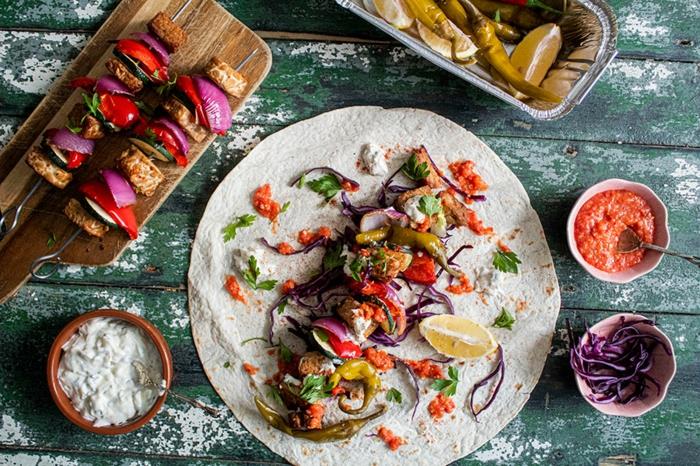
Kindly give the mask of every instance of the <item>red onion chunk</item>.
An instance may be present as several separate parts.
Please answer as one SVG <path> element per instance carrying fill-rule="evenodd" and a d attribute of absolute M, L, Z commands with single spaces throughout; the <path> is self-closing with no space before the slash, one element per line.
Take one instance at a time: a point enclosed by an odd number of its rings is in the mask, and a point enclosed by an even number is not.
<path fill-rule="evenodd" d="M 131 97 L 134 97 L 134 94 L 120 81 L 115 77 L 111 75 L 102 75 L 96 82 L 95 86 L 95 90 L 98 94 L 123 95 Z"/>
<path fill-rule="evenodd" d="M 113 169 L 101 169 L 101 174 L 118 208 L 120 208 L 132 205 L 136 203 L 136 195 L 133 189 L 126 179 L 117 171 Z"/>
<path fill-rule="evenodd" d="M 398 224 L 403 227 L 409 226 L 409 217 L 404 213 L 400 212 L 392 207 L 384 209 L 378 209 L 364 214 L 360 221 L 360 231 L 364 232 L 377 229 L 394 224 Z"/>
<path fill-rule="evenodd" d="M 325 317 L 312 322 L 312 327 L 320 328 L 329 332 L 336 336 L 339 340 L 344 341 L 348 340 L 348 335 L 349 331 L 347 327 L 343 322 L 338 319 L 331 317 Z"/>
<path fill-rule="evenodd" d="M 145 44 L 156 56 L 161 62 L 165 67 L 169 66 L 170 61 L 170 57 L 165 46 L 154 36 L 149 33 L 141 32 L 136 32 L 131 34 Z"/>
<path fill-rule="evenodd" d="M 64 127 L 65 128 L 52 128 L 46 131 L 44 135 L 51 144 L 62 150 L 68 151 L 72 151 L 88 155 L 92 155 L 95 145 L 94 141 L 83 138 Z"/>
<path fill-rule="evenodd" d="M 207 117 L 209 128 L 212 132 L 219 134 L 223 134 L 232 126 L 232 116 L 227 97 L 219 87 L 207 78 L 199 76 L 193 76 L 192 80 L 196 91 L 202 101 L 204 111 Z"/>
<path fill-rule="evenodd" d="M 183 155 L 187 155 L 190 149 L 189 143 L 187 137 L 181 128 L 173 121 L 169 118 L 165 117 L 159 117 L 154 120 L 154 123 L 163 125 L 170 131 L 178 145 L 178 148 Z"/>

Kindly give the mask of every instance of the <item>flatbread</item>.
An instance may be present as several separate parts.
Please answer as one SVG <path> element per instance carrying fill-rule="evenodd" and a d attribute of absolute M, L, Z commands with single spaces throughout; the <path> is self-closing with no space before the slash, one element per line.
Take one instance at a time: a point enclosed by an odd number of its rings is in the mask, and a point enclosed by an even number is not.
<path fill-rule="evenodd" d="M 550 252 L 539 220 L 521 183 L 493 151 L 470 132 L 437 114 L 417 109 L 383 109 L 379 107 L 352 107 L 329 112 L 293 125 L 263 140 L 221 183 L 209 201 L 198 228 L 192 252 L 189 274 L 189 307 L 194 340 L 205 371 L 214 388 L 243 425 L 273 451 L 294 464 L 405 464 L 444 465 L 467 455 L 496 435 L 523 407 L 538 380 L 548 353 L 560 305 L 559 290 Z M 479 174 L 488 182 L 487 201 L 470 205 L 486 225 L 494 227 L 497 237 L 477 236 L 465 227 L 455 231 L 447 246 L 450 253 L 463 243 L 475 247 L 462 253 L 457 261 L 474 284 L 477 269 L 490 269 L 498 238 L 515 250 L 522 262 L 518 274 L 506 274 L 497 289 L 451 296 L 456 312 L 488 327 L 505 350 L 505 378 L 492 407 L 480 414 L 478 423 L 471 417 L 465 400 L 472 386 L 494 368 L 494 356 L 452 365 L 458 367 L 460 380 L 454 400 L 458 409 L 437 423 L 428 415 L 427 406 L 437 393 L 429 388 L 430 380 L 422 380 L 420 402 L 414 420 L 410 420 L 415 399 L 410 379 L 402 368 L 382 375 L 384 390 L 392 386 L 403 392 L 403 404 L 386 403 L 384 394 L 379 394 L 368 412 L 380 404 L 389 404 L 389 411 L 348 441 L 321 444 L 293 438 L 266 425 L 254 406 L 254 395 L 267 396 L 266 379 L 276 372 L 275 357 L 268 354 L 265 341 L 242 343 L 245 339 L 267 335 L 269 318 L 266 311 L 279 296 L 279 291 L 250 292 L 247 306 L 232 299 L 223 286 L 226 275 L 235 274 L 234 249 L 254 246 L 263 235 L 274 244 L 285 240 L 294 243 L 298 230 L 325 225 L 339 229 L 345 225 L 337 203 L 326 204 L 315 192 L 288 184 L 305 169 L 329 165 L 362 184 L 359 192 L 350 194 L 353 205 L 374 204 L 379 185 L 386 177 L 374 177 L 358 169 L 359 152 L 365 143 L 376 143 L 392 150 L 393 156 L 388 162 L 390 174 L 403 163 L 408 148 L 424 145 L 440 167 L 445 168 L 450 161 L 473 159 Z M 276 229 L 260 216 L 252 227 L 239 230 L 236 238 L 224 244 L 222 230 L 234 217 L 254 211 L 250 200 L 254 189 L 270 182 L 274 199 L 291 203 Z M 267 252 L 262 260 L 274 279 L 304 282 L 318 269 L 323 252 L 321 247 L 306 255 L 280 256 Z M 436 355 L 415 329 L 401 346 L 389 350 L 398 356 L 417 359 Z M 382 425 L 405 438 L 408 443 L 392 453 L 379 438 L 366 436 Z M 518 318 L 512 331 L 490 327 L 504 306 Z M 261 369 L 252 377 L 241 368 L 245 361 Z M 284 342 L 302 352 L 303 348 L 294 338 L 286 336 Z M 289 305 L 285 312 L 295 316 L 300 311 Z M 488 392 L 484 389 L 477 399 L 482 401 Z M 446 312 L 438 305 L 434 312 Z"/>

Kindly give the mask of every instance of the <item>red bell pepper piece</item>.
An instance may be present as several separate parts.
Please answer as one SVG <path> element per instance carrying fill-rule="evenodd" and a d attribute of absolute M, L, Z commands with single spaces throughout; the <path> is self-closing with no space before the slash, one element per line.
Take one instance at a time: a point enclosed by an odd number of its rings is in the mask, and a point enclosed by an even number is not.
<path fill-rule="evenodd" d="M 133 240 L 137 239 L 138 235 L 138 225 L 136 217 L 131 206 L 121 208 L 117 206 L 107 186 L 99 180 L 93 179 L 80 185 L 79 190 L 82 194 L 96 203 L 109 214 L 116 224 L 120 226 L 129 236 Z"/>
<path fill-rule="evenodd" d="M 335 353 L 335 354 L 344 359 L 352 359 L 362 357 L 362 352 L 360 346 L 350 340 L 341 341 L 338 337 L 333 334 L 326 332 L 328 336 L 328 342 Z"/>
<path fill-rule="evenodd" d="M 150 50 L 147 46 L 137 40 L 127 39 L 120 39 L 114 48 L 121 53 L 137 61 L 146 75 L 152 80 L 158 83 L 164 83 L 168 81 L 168 70 Z"/>
<path fill-rule="evenodd" d="M 82 164 L 88 157 L 89 155 L 74 151 L 68 151 L 67 157 L 68 161 L 66 169 L 73 170 L 79 168 Z"/>
<path fill-rule="evenodd" d="M 129 97 L 122 95 L 112 95 L 105 93 L 99 95 L 100 101 L 99 110 L 104 115 L 105 119 L 121 129 L 125 129 L 131 127 L 138 121 L 140 116 L 139 109 Z"/>
<path fill-rule="evenodd" d="M 84 76 L 73 79 L 68 85 L 74 89 L 81 88 L 87 91 L 92 92 L 96 83 L 96 79 L 87 76 Z"/>
<path fill-rule="evenodd" d="M 430 285 L 436 282 L 437 278 L 436 275 L 434 259 L 426 253 L 419 254 L 417 253 L 413 255 L 413 259 L 410 265 L 403 273 L 405 278 L 413 282 L 425 285 Z"/>
<path fill-rule="evenodd" d="M 387 286 L 386 284 L 369 279 L 359 282 L 353 279 L 348 279 L 348 285 L 351 291 L 366 296 L 370 296 L 385 297 L 387 294 Z"/>
<path fill-rule="evenodd" d="M 176 141 L 169 129 L 165 126 L 151 123 L 147 126 L 154 133 L 156 137 L 174 157 L 176 162 L 180 166 L 186 166 L 188 162 L 187 157 L 178 150 Z"/>
<path fill-rule="evenodd" d="M 176 82 L 176 86 L 191 102 L 195 107 L 196 116 L 199 123 L 208 128 L 210 127 L 206 114 L 204 111 L 203 104 L 194 87 L 193 81 L 190 76 L 183 75 L 178 77 Z"/>

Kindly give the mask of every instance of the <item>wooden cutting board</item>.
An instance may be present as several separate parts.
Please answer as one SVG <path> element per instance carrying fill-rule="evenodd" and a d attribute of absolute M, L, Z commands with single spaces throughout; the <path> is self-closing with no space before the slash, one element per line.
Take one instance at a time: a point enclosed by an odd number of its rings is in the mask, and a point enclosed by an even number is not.
<path fill-rule="evenodd" d="M 146 24 L 159 10 L 171 15 L 183 4 L 185 0 L 123 0 L 76 58 L 0 154 L 0 209 L 4 210 L 18 202 L 39 177 L 25 162 L 25 154 L 34 145 L 40 143 L 44 129 L 63 126 L 75 103 L 81 101 L 80 92 L 66 87 L 73 78 L 85 75 L 97 77 L 107 73 L 104 63 L 111 56 L 112 40 L 129 36 L 132 32 L 147 31 Z M 69 198 L 76 197 L 76 188 L 82 182 L 96 175 L 101 168 L 115 166 L 115 160 L 129 145 L 126 134 L 110 134 L 97 142 L 94 154 L 85 165 L 75 172 L 72 183 L 63 191 L 44 181 L 23 212 L 19 227 L 0 242 L 0 304 L 12 296 L 30 277 L 30 265 L 37 257 L 53 252 L 77 227 L 61 213 Z M 242 99 L 229 99 L 234 116 L 267 75 L 271 65 L 271 53 L 265 42 L 213 0 L 194 0 L 176 21 L 188 34 L 188 42 L 172 57 L 170 70 L 178 74 L 198 74 L 214 54 L 235 67 L 253 50 L 258 51 L 241 71 L 248 79 L 248 90 Z M 106 265 L 116 260 L 129 244 L 128 236 L 122 231 L 112 227 L 104 238 L 98 239 L 83 233 L 60 255 L 62 263 L 86 265 Z M 216 137 L 212 135 L 199 144 L 190 140 L 189 166 L 182 168 L 173 163 L 155 162 L 166 177 L 152 197 L 139 196 L 134 208 L 140 227 L 147 222 Z M 157 102 L 157 94 L 150 90 L 142 97 L 150 103 Z M 46 243 L 51 235 L 55 235 L 56 244 L 51 246 Z"/>

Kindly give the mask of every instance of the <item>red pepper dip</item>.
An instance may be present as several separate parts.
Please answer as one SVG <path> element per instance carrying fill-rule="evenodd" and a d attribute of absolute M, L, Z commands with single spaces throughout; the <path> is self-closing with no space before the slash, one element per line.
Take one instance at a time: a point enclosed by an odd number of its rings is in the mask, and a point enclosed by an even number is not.
<path fill-rule="evenodd" d="M 476 194 L 481 191 L 487 190 L 488 184 L 474 171 L 475 163 L 469 159 L 465 161 L 453 162 L 448 166 L 454 177 L 463 191 L 471 195 Z"/>
<path fill-rule="evenodd" d="M 437 364 L 432 362 L 428 359 L 422 360 L 404 360 L 404 363 L 413 369 L 414 373 L 420 378 L 426 378 L 443 379 L 444 375 L 441 367 Z"/>
<path fill-rule="evenodd" d="M 377 432 L 377 436 L 386 443 L 387 447 L 392 451 L 396 451 L 400 446 L 407 443 L 405 439 L 401 437 L 397 436 L 389 429 L 383 426 L 380 426 Z"/>
<path fill-rule="evenodd" d="M 226 278 L 225 287 L 226 289 L 233 298 L 245 304 L 247 304 L 246 298 L 243 294 L 239 284 L 236 278 L 232 275 L 228 275 Z"/>
<path fill-rule="evenodd" d="M 281 208 L 279 203 L 272 199 L 272 196 L 270 184 L 264 184 L 255 190 L 253 197 L 253 205 L 255 209 L 261 216 L 265 217 L 274 222 L 277 218 L 280 212 Z"/>
<path fill-rule="evenodd" d="M 253 376 L 258 372 L 259 368 L 249 363 L 245 362 L 243 364 L 243 368 L 246 373 L 252 376 Z"/>
<path fill-rule="evenodd" d="M 588 263 L 605 272 L 618 272 L 629 268 L 640 262 L 645 254 L 643 249 L 628 253 L 617 253 L 617 245 L 620 234 L 629 227 L 639 236 L 642 241 L 652 243 L 654 239 L 654 216 L 650 206 L 642 197 L 628 190 L 609 190 L 595 195 L 584 203 L 576 217 L 574 227 L 574 234 L 578 250 Z"/>
<path fill-rule="evenodd" d="M 429 404 L 428 407 L 429 414 L 436 420 L 440 420 L 444 415 L 452 412 L 456 408 L 454 401 L 449 397 L 440 392 Z"/>
<path fill-rule="evenodd" d="M 449 292 L 453 294 L 465 294 L 470 293 L 475 290 L 473 286 L 466 275 L 462 275 L 459 279 L 459 283 L 457 283 L 447 286 L 446 289 Z"/>
<path fill-rule="evenodd" d="M 364 356 L 367 361 L 372 364 L 375 368 L 381 372 L 384 372 L 393 369 L 395 365 L 392 356 L 387 353 L 387 352 L 370 347 L 364 350 Z"/>

